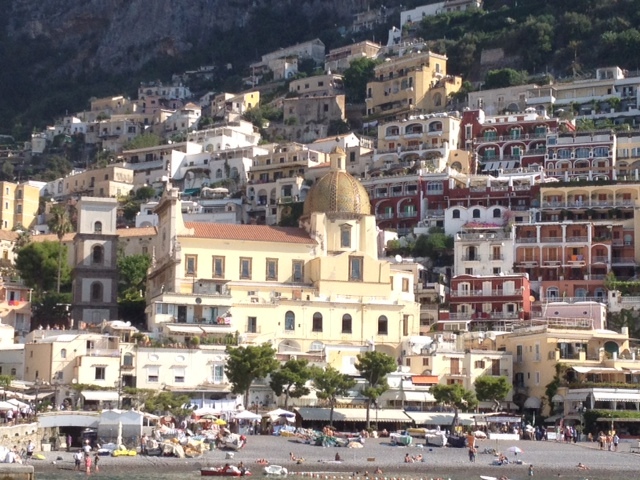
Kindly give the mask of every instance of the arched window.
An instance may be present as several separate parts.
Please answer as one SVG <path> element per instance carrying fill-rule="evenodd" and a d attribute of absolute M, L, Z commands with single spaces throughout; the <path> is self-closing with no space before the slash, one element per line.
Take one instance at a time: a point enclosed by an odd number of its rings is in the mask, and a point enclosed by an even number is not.
<path fill-rule="evenodd" d="M 104 255 L 104 251 L 103 247 L 99 245 L 95 245 L 92 249 L 92 263 L 95 264 L 101 264 L 103 263 Z"/>
<path fill-rule="evenodd" d="M 391 126 L 386 129 L 386 136 L 395 136 L 399 135 L 399 128 L 396 126 Z"/>
<path fill-rule="evenodd" d="M 66 359 L 67 355 L 67 351 L 64 347 L 60 352 L 60 356 L 62 359 Z"/>
<path fill-rule="evenodd" d="M 90 293 L 90 300 L 93 302 L 102 302 L 103 300 L 103 287 L 101 282 L 95 282 L 91 284 Z"/>
<path fill-rule="evenodd" d="M 102 233 L 102 222 L 98 221 L 97 220 L 94 224 L 94 233 Z"/>
<path fill-rule="evenodd" d="M 493 210 L 493 218 L 500 218 L 501 216 L 501 210 L 498 208 L 497 208 Z"/>
<path fill-rule="evenodd" d="M 558 287 L 548 287 L 546 293 L 546 297 L 549 298 L 558 298 L 559 296 L 559 291 Z"/>
<path fill-rule="evenodd" d="M 296 330 L 295 329 L 295 314 L 291 311 L 287 311 L 285 314 L 285 330 L 292 331 Z"/>
<path fill-rule="evenodd" d="M 472 215 L 474 219 L 479 218 L 480 218 L 480 213 L 481 215 L 480 209 L 474 209 Z"/>
<path fill-rule="evenodd" d="M 322 342 L 318 341 L 313 341 L 308 349 L 312 352 L 318 352 L 323 350 L 324 349 L 324 345 Z"/>
<path fill-rule="evenodd" d="M 215 174 L 216 178 L 222 178 L 222 171 L 221 169 L 217 169 Z"/>
<path fill-rule="evenodd" d="M 457 219 L 461 218 L 460 217 L 460 210 L 456 209 L 455 208 L 452 212 L 452 218 Z"/>
<path fill-rule="evenodd" d="M 230 171 L 230 178 L 235 179 L 237 179 L 239 176 L 238 168 L 236 167 L 232 167 Z"/>
<path fill-rule="evenodd" d="M 345 334 L 351 334 L 352 332 L 352 319 L 351 315 L 348 314 L 344 314 L 342 318 L 342 333 Z"/>
<path fill-rule="evenodd" d="M 574 291 L 575 297 L 582 298 L 586 298 L 588 293 L 586 289 L 582 288 L 576 288 L 575 293 Z"/>
<path fill-rule="evenodd" d="M 388 320 L 386 316 L 382 315 L 378 318 L 378 330 L 377 334 L 380 335 L 387 335 L 388 333 Z"/>
<path fill-rule="evenodd" d="M 123 366 L 128 367 L 132 367 L 133 365 L 133 354 L 129 353 L 126 353 L 123 358 Z"/>
<path fill-rule="evenodd" d="M 321 313 L 317 312 L 313 314 L 312 323 L 312 331 L 315 332 L 322 332 L 323 330 L 323 318 Z"/>
<path fill-rule="evenodd" d="M 435 132 L 442 131 L 443 127 L 443 126 L 442 122 L 437 121 L 429 124 L 429 132 Z"/>

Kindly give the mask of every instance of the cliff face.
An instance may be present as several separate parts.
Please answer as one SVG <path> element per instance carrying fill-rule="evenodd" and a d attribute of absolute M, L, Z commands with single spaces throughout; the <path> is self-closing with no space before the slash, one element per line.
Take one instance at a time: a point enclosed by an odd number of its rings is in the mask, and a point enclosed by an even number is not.
<path fill-rule="evenodd" d="M 149 61 L 162 56 L 176 56 L 199 48 L 212 47 L 212 32 L 230 31 L 248 25 L 254 14 L 265 8 L 294 8 L 311 21 L 322 12 L 329 11 L 347 21 L 353 13 L 366 9 L 372 1 L 366 0 L 44 0 L 4 0 L 9 10 L 5 13 L 6 35 L 13 40 L 25 39 L 45 41 L 59 57 L 59 74 L 70 75 L 97 69 L 114 73 L 134 71 Z M 282 28 L 287 29 L 287 19 L 283 17 Z"/>

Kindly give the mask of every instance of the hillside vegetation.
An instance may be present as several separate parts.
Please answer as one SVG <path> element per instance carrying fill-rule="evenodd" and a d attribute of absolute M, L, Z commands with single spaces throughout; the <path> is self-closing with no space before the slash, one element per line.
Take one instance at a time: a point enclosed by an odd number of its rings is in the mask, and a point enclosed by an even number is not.
<path fill-rule="evenodd" d="M 480 54 L 483 49 L 503 48 L 510 68 L 527 70 L 530 74 L 552 73 L 557 76 L 568 76 L 581 75 L 593 68 L 616 65 L 629 70 L 637 70 L 640 66 L 640 0 L 484 0 L 484 10 L 449 14 L 424 19 L 416 31 L 417 35 L 432 42 L 432 50 L 449 55 L 449 71 L 472 80 L 478 80 Z"/>

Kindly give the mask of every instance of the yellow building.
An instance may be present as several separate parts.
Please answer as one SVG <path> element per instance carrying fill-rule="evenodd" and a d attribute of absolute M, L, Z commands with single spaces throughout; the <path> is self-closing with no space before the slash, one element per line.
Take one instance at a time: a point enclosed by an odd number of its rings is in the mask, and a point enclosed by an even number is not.
<path fill-rule="evenodd" d="M 231 113 L 243 114 L 250 109 L 258 107 L 260 102 L 260 92 L 256 90 L 237 94 L 227 93 L 222 93 L 214 97 L 211 103 L 211 109 L 212 117 L 224 117 L 226 114 Z"/>
<path fill-rule="evenodd" d="M 15 227 L 20 225 L 27 229 L 31 228 L 35 224 L 35 220 L 38 212 L 39 204 L 39 188 L 26 184 L 18 184 L 4 181 L 0 183 L 0 229 L 7 230 L 11 230 Z"/>
<path fill-rule="evenodd" d="M 148 276 L 147 299 L 147 318 L 149 330 L 155 335 L 188 336 L 195 323 L 213 336 L 232 338 L 236 331 L 240 343 L 271 342 L 283 356 L 304 356 L 325 362 L 324 346 L 341 344 L 381 350 L 397 358 L 402 338 L 419 333 L 419 306 L 414 300 L 414 277 L 411 272 L 394 268 L 394 264 L 378 259 L 378 236 L 375 217 L 371 215 L 368 195 L 362 185 L 345 171 L 345 153 L 337 148 L 330 154 L 332 169 L 312 187 L 306 199 L 300 228 L 282 228 L 259 225 L 230 225 L 183 222 L 176 189 L 166 193 L 156 211 L 159 216 L 159 241 Z"/>
<path fill-rule="evenodd" d="M 425 52 L 410 53 L 387 61 L 375 67 L 374 73 L 375 79 L 367 84 L 366 106 L 368 116 L 382 116 L 391 117 L 407 113 L 414 110 L 426 113 L 445 111 L 449 95 L 458 91 L 462 84 L 462 78 L 446 74 L 447 57 L 429 51 Z"/>
<path fill-rule="evenodd" d="M 496 341 L 499 349 L 512 353 L 514 364 L 514 401 L 528 409 L 544 409 L 540 413 L 546 414 L 551 403 L 564 404 L 563 408 L 555 410 L 575 414 L 588 395 L 593 395 L 595 402 L 615 383 L 638 383 L 638 366 L 640 359 L 636 359 L 635 349 L 630 349 L 628 332 L 626 328 L 620 333 L 605 329 L 586 314 L 589 309 L 585 303 L 585 314 L 574 318 L 554 318 L 538 319 L 515 329 L 513 333 L 499 336 Z M 557 363 L 564 366 L 557 395 L 550 399 L 546 397 L 546 387 L 555 379 Z M 631 392 L 627 402 L 640 403 L 640 392 Z M 582 388 L 588 382 L 588 388 Z"/>

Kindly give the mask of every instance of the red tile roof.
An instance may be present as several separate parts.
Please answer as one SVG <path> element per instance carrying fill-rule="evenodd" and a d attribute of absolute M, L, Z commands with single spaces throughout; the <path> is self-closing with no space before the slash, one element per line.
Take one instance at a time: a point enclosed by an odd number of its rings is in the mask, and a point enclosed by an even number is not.
<path fill-rule="evenodd" d="M 287 243 L 308 244 L 316 244 L 316 241 L 310 238 L 306 231 L 302 229 L 293 227 L 277 227 L 262 225 L 246 225 L 213 223 L 191 222 L 185 222 L 185 226 L 190 229 L 194 229 L 193 237 L 202 238 L 233 240 Z"/>
<path fill-rule="evenodd" d="M 143 227 L 125 228 L 121 228 L 117 229 L 117 233 L 119 237 L 132 237 L 151 236 L 155 236 L 157 232 L 156 227 Z"/>
<path fill-rule="evenodd" d="M 0 230 L 0 240 L 4 240 L 13 242 L 17 239 L 18 235 L 18 233 L 14 231 L 4 230 Z"/>

